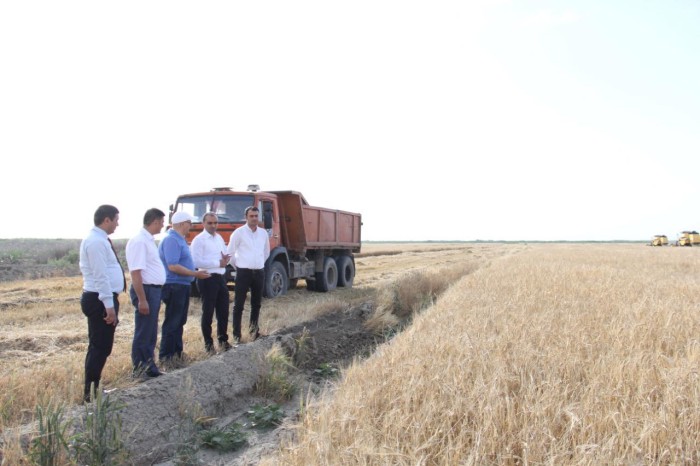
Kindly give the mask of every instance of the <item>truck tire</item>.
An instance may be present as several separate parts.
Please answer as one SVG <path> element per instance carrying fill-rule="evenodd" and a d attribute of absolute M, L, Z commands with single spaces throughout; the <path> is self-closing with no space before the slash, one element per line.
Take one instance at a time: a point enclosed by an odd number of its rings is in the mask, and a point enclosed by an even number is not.
<path fill-rule="evenodd" d="M 354 280 L 355 270 L 353 262 L 350 256 L 346 255 L 343 255 L 337 258 L 338 280 L 338 286 L 343 287 L 351 288 Z"/>
<path fill-rule="evenodd" d="M 323 271 L 316 273 L 316 291 L 325 292 L 331 291 L 336 289 L 338 281 L 338 273 L 336 261 L 331 257 L 324 258 Z"/>
<path fill-rule="evenodd" d="M 266 273 L 264 289 L 264 295 L 268 298 L 274 298 L 286 294 L 289 282 L 286 270 L 280 262 L 273 262 L 270 266 L 269 271 Z"/>

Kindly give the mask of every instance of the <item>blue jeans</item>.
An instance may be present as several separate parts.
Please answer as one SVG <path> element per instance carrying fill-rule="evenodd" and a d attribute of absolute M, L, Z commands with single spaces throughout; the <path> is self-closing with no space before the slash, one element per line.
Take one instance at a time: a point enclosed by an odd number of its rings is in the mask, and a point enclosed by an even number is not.
<path fill-rule="evenodd" d="M 135 326 L 132 347 L 131 356 L 134 372 L 139 370 L 157 372 L 159 371 L 154 361 L 155 357 L 154 354 L 157 338 L 158 322 L 161 299 L 161 287 L 157 287 L 152 285 L 144 285 L 144 290 L 149 308 L 149 315 L 143 315 L 138 312 L 138 298 L 134 290 L 133 285 L 130 289 L 130 298 L 135 310 L 135 315 L 134 320 Z"/>
<path fill-rule="evenodd" d="M 176 356 L 182 356 L 183 348 L 183 334 L 184 326 L 187 320 L 190 296 L 190 285 L 176 284 L 166 284 L 163 285 L 161 297 L 165 305 L 165 318 L 162 325 L 159 357 L 160 361 L 165 361 Z"/>

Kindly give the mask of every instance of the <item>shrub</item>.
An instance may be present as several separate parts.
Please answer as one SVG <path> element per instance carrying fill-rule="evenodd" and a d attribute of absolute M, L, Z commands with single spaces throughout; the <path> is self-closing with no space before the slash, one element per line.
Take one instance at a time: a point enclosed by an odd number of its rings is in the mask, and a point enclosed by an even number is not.
<path fill-rule="evenodd" d="M 296 392 L 297 388 L 297 384 L 292 375 L 296 368 L 292 365 L 290 357 L 285 354 L 279 345 L 274 345 L 267 354 L 264 361 L 265 367 L 260 379 L 256 382 L 255 387 L 256 393 L 264 397 L 278 401 L 289 400 Z"/>
<path fill-rule="evenodd" d="M 248 417 L 251 419 L 253 427 L 268 428 L 274 427 L 280 425 L 284 417 L 284 413 L 279 405 L 275 404 L 264 405 L 260 404 L 255 404 L 247 413 Z"/>
<path fill-rule="evenodd" d="M 224 429 L 220 429 L 215 427 L 202 431 L 199 436 L 202 444 L 207 447 L 226 452 L 238 450 L 247 443 L 247 434 L 242 431 L 242 425 L 238 423 L 233 423 Z"/>

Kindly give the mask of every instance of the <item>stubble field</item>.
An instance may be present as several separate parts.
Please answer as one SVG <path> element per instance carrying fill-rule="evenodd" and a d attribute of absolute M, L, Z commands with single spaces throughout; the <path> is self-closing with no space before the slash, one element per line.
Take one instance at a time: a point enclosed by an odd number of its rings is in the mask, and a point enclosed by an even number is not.
<path fill-rule="evenodd" d="M 700 459 L 700 320 L 698 311 L 700 251 L 695 248 L 652 248 L 637 244 L 508 244 L 414 245 L 399 244 L 363 246 L 354 289 L 320 295 L 299 288 L 283 299 L 264 302 L 263 324 L 271 334 L 331 311 L 366 305 L 377 315 L 388 293 L 400 302 L 402 276 L 425 277 L 432 271 L 447 277 L 450 269 L 467 267 L 446 292 L 421 308 L 402 332 L 343 369 L 339 379 L 303 401 L 304 410 L 277 429 L 286 433 L 265 439 L 266 447 L 207 459 L 211 464 L 697 464 Z M 3 432 L 32 419 L 33 406 L 52 398 L 79 400 L 86 327 L 78 306 L 80 278 L 52 279 L 0 284 L 0 324 Z M 133 326 L 129 306 L 125 303 L 114 354 L 108 361 L 104 377 L 108 386 L 126 390 L 137 383 L 130 380 L 129 345 Z M 204 359 L 194 300 L 185 343 L 194 362 Z"/>

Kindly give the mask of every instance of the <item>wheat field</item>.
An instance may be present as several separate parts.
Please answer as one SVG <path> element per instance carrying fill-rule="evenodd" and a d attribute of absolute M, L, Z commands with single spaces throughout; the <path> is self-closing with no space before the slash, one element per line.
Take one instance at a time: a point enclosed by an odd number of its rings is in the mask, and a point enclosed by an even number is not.
<path fill-rule="evenodd" d="M 296 293 L 264 303 L 265 329 L 270 332 L 323 312 L 326 308 L 381 299 L 382 291 L 423 272 L 466 265 L 471 272 L 453 284 L 437 301 L 413 318 L 412 324 L 373 354 L 344 370 L 341 379 L 319 395 L 308 395 L 301 418 L 287 427 L 293 434 L 276 455 L 260 459 L 261 464 L 311 465 L 597 464 L 699 464 L 700 460 L 700 282 L 700 251 L 696 248 L 652 248 L 637 244 L 578 244 L 378 245 L 367 246 L 356 260 L 358 273 L 354 289 L 325 294 Z M 8 446 L 18 441 L 8 437 L 15 427 L 32 420 L 34 406 L 58 400 L 70 405 L 81 398 L 86 329 L 78 303 L 81 281 L 79 277 L 0 283 L 0 424 Z M 133 326 L 132 310 L 122 295 L 122 316 L 114 351 L 105 368 L 104 379 L 110 388 L 132 386 L 129 352 Z M 200 346 L 198 300 L 193 300 L 190 319 L 185 330 L 185 348 L 193 362 L 207 357 Z M 6 451 L 3 464 L 21 456 L 21 451 Z"/>
<path fill-rule="evenodd" d="M 314 465 L 359 464 L 363 465 L 604 464 L 699 464 L 700 456 L 700 250 L 693 248 L 653 248 L 635 244 L 534 244 L 517 254 L 505 255 L 459 281 L 407 329 L 369 358 L 350 367 L 338 384 L 318 398 L 309 398 L 304 417 L 293 427 L 295 440 L 284 445 L 276 456 L 265 458 L 261 464 Z"/>

